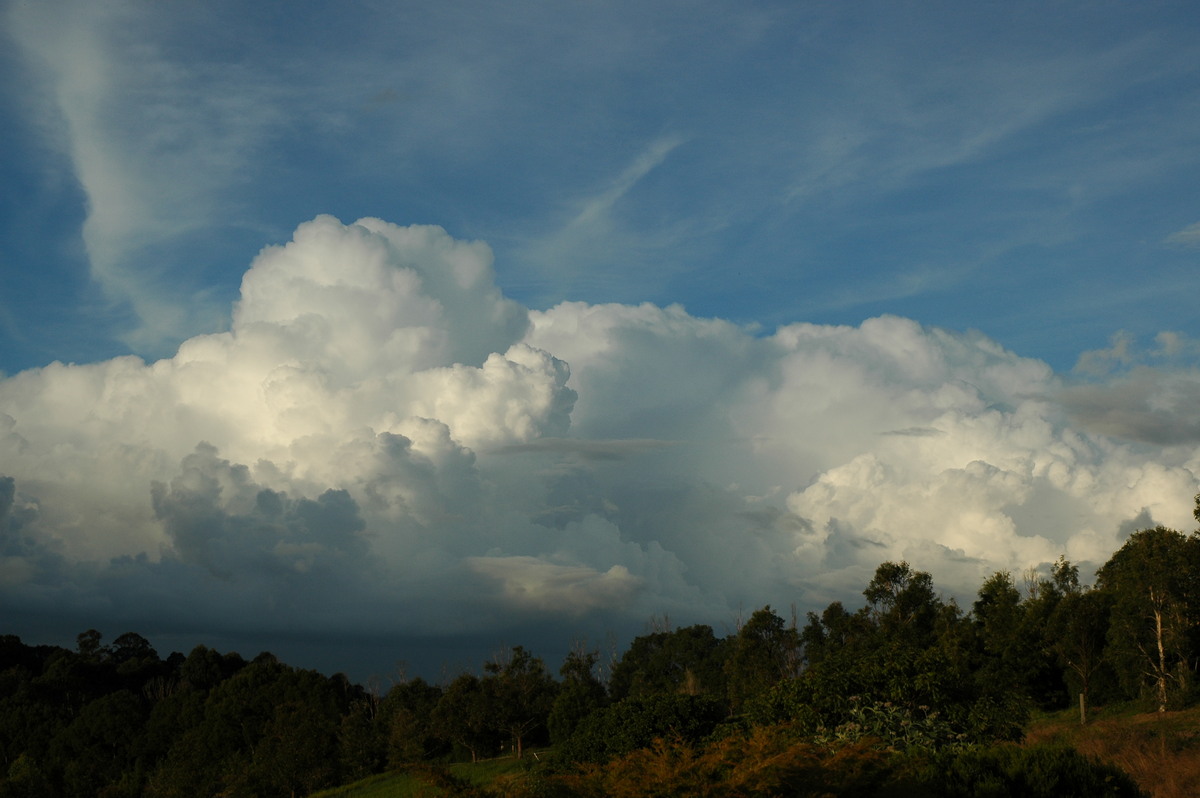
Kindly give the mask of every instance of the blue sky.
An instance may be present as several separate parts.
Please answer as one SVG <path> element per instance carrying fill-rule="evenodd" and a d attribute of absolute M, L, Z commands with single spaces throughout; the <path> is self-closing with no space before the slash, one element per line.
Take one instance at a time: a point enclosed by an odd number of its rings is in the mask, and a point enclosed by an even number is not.
<path fill-rule="evenodd" d="M 1200 381 L 1200 15 L 1190 3 L 245 3 L 9 2 L 4 7 L 0 72 L 0 420 L 14 447 L 0 469 L 15 485 L 8 512 L 7 596 L 33 603 L 32 583 L 122 608 L 115 616 L 184 637 L 178 615 L 138 616 L 129 597 L 173 568 L 206 570 L 187 590 L 216 595 L 236 569 L 190 539 L 169 498 L 173 477 L 246 469 L 244 484 L 288 496 L 298 514 L 327 490 L 346 491 L 361 520 L 334 527 L 377 542 L 410 521 L 438 544 L 422 551 L 448 569 L 455 562 L 514 601 L 514 629 L 546 610 L 538 591 L 577 607 L 559 631 L 630 629 L 652 612 L 737 615 L 738 607 L 856 595 L 873 560 L 907 557 L 962 589 L 990 569 L 1035 566 L 1068 549 L 1084 562 L 1100 557 L 1136 519 L 1186 524 L 1197 477 Z M 360 428 L 405 439 L 437 472 L 456 445 L 477 458 L 462 478 L 525 497 L 515 504 L 481 502 L 473 522 L 451 534 L 434 519 L 371 506 L 370 471 L 305 471 L 304 439 L 348 446 Z M 946 493 L 957 478 L 975 480 L 973 525 L 1007 544 L 988 547 L 862 514 L 865 485 L 894 486 L 897 512 Z M 426 275 L 417 289 L 364 273 L 387 325 L 355 327 L 368 307 L 331 295 L 371 247 L 355 238 L 368 229 L 392 266 Z M 718 571 L 740 517 L 769 530 L 738 548 L 750 574 L 776 567 L 757 590 L 729 586 Z M 101 488 L 103 462 L 56 465 L 65 445 L 131 451 L 127 488 Z M 162 439 L 134 434 L 114 395 L 163 420 Z M 1121 482 L 1107 519 L 1079 521 L 1076 503 Z M 83 623 L 88 612 L 59 612 L 48 603 L 25 634 Z M 212 402 L 188 393 L 184 365 L 207 357 Z M 430 287 L 456 257 L 474 262 L 470 287 Z M 625 457 L 664 477 L 640 492 L 610 461 Z M 271 416 L 244 417 L 230 397 L 249 384 Z M 355 393 L 340 420 L 283 427 Z M 95 581 L 121 557 L 141 557 L 147 574 Z M 281 521 L 270 550 L 320 545 Z M 196 634 L 234 634 L 216 599 Z M 242 586 L 262 602 L 299 587 L 285 579 L 259 590 L 249 572 Z M 405 625 L 363 628 L 360 636 L 423 636 L 432 629 Z M 685 518 L 727 518 L 689 536 L 669 531 Z M 422 451 L 413 418 L 446 426 Z M 270 259 L 290 240 L 303 276 Z M 243 633 L 272 641 L 297 615 Z M 325 338 L 296 326 L 303 313 L 326 321 Z M 269 394 L 284 367 L 309 376 Z M 267 418 L 281 437 L 268 441 L 247 432 Z M 408 345 L 388 332 L 422 318 Z M 53 508 L 83 484 L 89 501 Z M 436 225 L 445 233 L 397 233 L 409 225 Z M 937 450 L 893 452 L 901 439 Z M 385 382 L 397 406 L 377 408 Z M 276 324 L 272 346 L 250 342 Z M 508 416 L 478 409 L 503 400 Z M 568 536 L 550 544 L 533 527 Z"/>
<path fill-rule="evenodd" d="M 719 4 L 429 4 L 209 4 L 156 8 L 116 3 L 64 15 L 51 4 L 11 3 L 8 30 L 23 48 L 6 48 L 3 258 L 4 368 L 9 373 L 53 360 L 86 361 L 130 350 L 150 357 L 170 354 L 182 338 L 226 321 L 242 273 L 257 250 L 318 213 L 441 225 L 458 237 L 484 239 L 496 250 L 500 287 L 533 308 L 563 300 L 681 303 L 693 313 L 773 326 L 798 320 L 842 324 L 889 312 L 956 329 L 977 328 L 1003 344 L 1063 370 L 1122 328 L 1144 338 L 1167 328 L 1195 334 L 1196 247 L 1171 243 L 1198 221 L 1197 18 L 1189 4 Z M 171 318 L 147 322 L 149 303 Z"/>

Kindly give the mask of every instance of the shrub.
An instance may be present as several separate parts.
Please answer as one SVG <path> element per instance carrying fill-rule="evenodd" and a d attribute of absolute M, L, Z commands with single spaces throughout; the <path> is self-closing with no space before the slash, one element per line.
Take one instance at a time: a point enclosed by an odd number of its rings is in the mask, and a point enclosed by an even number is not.
<path fill-rule="evenodd" d="M 1028 746 L 1001 745 L 984 748 L 978 747 L 946 752 L 929 758 L 921 769 L 925 780 L 936 785 L 939 794 L 948 798 L 1006 798 L 1017 794 L 1026 798 L 1138 798 L 1145 796 L 1130 777 L 1116 767 L 1098 762 L 1070 748 L 1058 746 Z"/>

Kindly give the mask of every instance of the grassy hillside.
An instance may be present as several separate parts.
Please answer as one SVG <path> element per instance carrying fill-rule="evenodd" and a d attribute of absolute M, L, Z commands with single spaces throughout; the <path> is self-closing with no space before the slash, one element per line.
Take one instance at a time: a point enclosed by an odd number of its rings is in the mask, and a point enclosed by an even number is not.
<path fill-rule="evenodd" d="M 1155 798 L 1193 798 L 1200 795 L 1200 708 L 1165 713 L 1145 712 L 1140 708 L 1121 706 L 1098 711 L 1086 726 L 1079 726 L 1077 713 L 1072 711 L 1036 718 L 1027 737 L 1027 742 L 1063 742 L 1085 754 L 1116 765 L 1133 777 L 1142 789 Z"/>
<path fill-rule="evenodd" d="M 1034 721 L 1026 738 L 1026 743 L 1064 743 L 1087 755 L 1116 765 L 1131 775 L 1152 798 L 1192 798 L 1200 794 L 1200 708 L 1165 713 L 1145 712 L 1131 705 L 1098 710 L 1087 726 L 1079 726 L 1076 714 L 1070 711 L 1037 717 Z M 497 793 L 504 794 L 507 790 L 495 788 L 523 774 L 528 763 L 503 757 L 478 763 L 459 763 L 444 769 L 423 769 L 378 775 L 345 787 L 316 793 L 317 798 L 436 798 L 440 796 L 469 793 L 469 784 L 488 785 Z M 459 791 L 447 790 L 447 779 L 455 780 L 460 786 Z"/>

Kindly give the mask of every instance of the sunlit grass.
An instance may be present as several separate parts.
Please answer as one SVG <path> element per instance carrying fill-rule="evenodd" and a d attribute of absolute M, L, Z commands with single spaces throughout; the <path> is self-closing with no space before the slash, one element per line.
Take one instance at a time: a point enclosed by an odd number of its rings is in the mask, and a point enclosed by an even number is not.
<path fill-rule="evenodd" d="M 1063 712 L 1036 718 L 1027 738 L 1030 742 L 1059 741 L 1069 745 L 1084 754 L 1116 765 L 1132 776 L 1145 791 L 1155 798 L 1193 798 L 1200 795 L 1200 708 L 1165 713 L 1151 712 L 1136 704 L 1127 704 L 1098 710 L 1086 726 L 1080 726 L 1077 712 Z"/>
<path fill-rule="evenodd" d="M 1193 798 L 1200 795 L 1200 708 L 1165 713 L 1147 712 L 1143 704 L 1130 703 L 1094 709 L 1086 726 L 1080 726 L 1077 709 L 1035 716 L 1026 739 L 1027 744 L 1054 742 L 1067 745 L 1090 757 L 1119 767 L 1135 779 L 1144 791 L 1154 798 Z M 353 784 L 313 794 L 318 798 L 438 798 L 448 793 L 417 774 L 396 772 L 374 776 Z M 522 778 L 529 762 L 507 757 L 475 763 L 457 763 L 446 768 L 454 777 L 495 788 L 507 780 Z"/>
<path fill-rule="evenodd" d="M 444 790 L 433 785 L 418 775 L 406 772 L 392 772 L 369 777 L 349 785 L 314 793 L 312 798 L 435 798 L 446 794 Z M 536 756 L 543 756 L 545 752 L 527 752 L 528 760 L 520 760 L 510 757 L 485 760 L 477 763 L 456 763 L 446 767 L 452 776 L 482 785 L 489 785 L 503 779 L 518 776 L 524 773 L 528 761 L 536 761 Z"/>
<path fill-rule="evenodd" d="M 353 784 L 314 793 L 312 798 L 423 798 L 435 796 L 439 794 L 432 787 L 404 773 L 386 773 L 369 777 Z"/>

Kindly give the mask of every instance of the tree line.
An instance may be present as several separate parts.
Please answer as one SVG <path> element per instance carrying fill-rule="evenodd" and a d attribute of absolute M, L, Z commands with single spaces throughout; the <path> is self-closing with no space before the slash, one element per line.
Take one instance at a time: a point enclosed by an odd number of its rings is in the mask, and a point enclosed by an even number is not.
<path fill-rule="evenodd" d="M 902 562 L 883 562 L 863 591 L 864 604 L 852 610 L 838 603 L 787 621 L 768 605 L 752 613 L 731 635 L 717 636 L 711 626 L 660 627 L 637 638 L 601 675 L 599 652 L 580 646 L 568 654 L 557 674 L 521 645 L 440 685 L 418 678 L 399 680 L 385 692 L 284 664 L 267 652 L 249 660 L 202 646 L 162 658 L 143 636 L 126 632 L 108 644 L 95 629 L 79 634 L 75 649 L 24 644 L 16 636 L 0 636 L 0 796 L 173 797 L 205 795 L 295 796 L 414 763 L 478 759 L 550 745 L 559 768 L 588 768 L 652 749 L 658 740 L 706 746 L 720 759 L 720 740 L 764 740 L 779 729 L 808 746 L 963 752 L 1021 738 L 1030 712 L 1079 706 L 1082 718 L 1092 705 L 1138 700 L 1158 711 L 1194 704 L 1200 695 L 1200 531 L 1188 534 L 1159 526 L 1134 532 L 1085 587 L 1076 566 L 1061 557 L 1046 574 L 996 572 L 984 580 L 969 608 L 940 596 L 930 575 Z"/>

